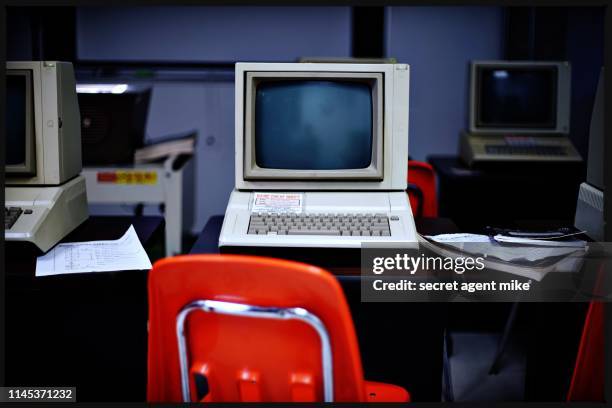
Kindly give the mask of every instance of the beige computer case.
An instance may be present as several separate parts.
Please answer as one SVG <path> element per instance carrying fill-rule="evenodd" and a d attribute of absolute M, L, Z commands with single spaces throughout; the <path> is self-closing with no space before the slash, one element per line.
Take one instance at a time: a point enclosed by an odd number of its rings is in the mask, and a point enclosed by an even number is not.
<path fill-rule="evenodd" d="M 80 117 L 73 68 L 70 62 L 44 61 L 25 61 L 23 62 L 7 62 L 7 70 L 27 70 L 31 72 L 32 78 L 32 99 L 34 127 L 36 174 L 30 177 L 18 176 L 6 176 L 6 185 L 58 185 L 63 183 L 79 174 L 82 168 L 81 151 Z"/>

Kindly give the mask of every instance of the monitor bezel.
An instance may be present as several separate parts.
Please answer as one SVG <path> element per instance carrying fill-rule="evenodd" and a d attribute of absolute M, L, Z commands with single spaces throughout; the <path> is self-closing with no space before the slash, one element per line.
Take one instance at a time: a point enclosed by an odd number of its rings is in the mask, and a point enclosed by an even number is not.
<path fill-rule="evenodd" d="M 26 130 L 25 139 L 25 159 L 23 164 L 5 165 L 5 171 L 8 176 L 34 176 L 36 172 L 35 135 L 34 119 L 33 76 L 32 70 L 24 69 L 7 69 L 6 74 L 7 78 L 10 76 L 17 76 L 25 78 L 25 102 L 26 106 L 25 113 Z"/>
<path fill-rule="evenodd" d="M 244 133 L 244 179 L 249 181 L 266 180 L 351 180 L 377 181 L 384 180 L 384 161 L 383 157 L 384 141 L 384 75 L 379 72 L 346 72 L 302 71 L 252 71 L 246 73 L 245 82 Z M 255 129 L 255 111 L 257 86 L 264 82 L 303 81 L 305 80 L 336 80 L 344 82 L 350 82 L 365 83 L 371 86 L 372 98 L 372 149 L 370 165 L 366 168 L 350 169 L 315 170 L 291 169 L 263 168 L 257 165 L 255 143 L 256 134 Z"/>
<path fill-rule="evenodd" d="M 235 66 L 235 75 L 234 98 L 235 108 L 234 121 L 235 125 L 234 138 L 235 159 L 234 167 L 235 191 L 323 191 L 327 192 L 356 191 L 405 191 L 407 184 L 407 175 L 409 124 L 410 65 L 405 64 L 317 63 L 258 62 L 238 62 Z M 371 72 L 383 74 L 383 97 L 383 138 L 383 180 L 344 179 L 340 180 L 276 180 L 272 179 L 256 180 L 245 180 L 244 169 L 245 90 L 246 75 L 249 72 L 344 72 L 348 73 Z"/>
<path fill-rule="evenodd" d="M 563 61 L 559 62 L 555 61 L 472 61 L 470 75 L 470 90 L 469 129 L 471 133 L 478 134 L 506 135 L 517 134 L 535 134 L 543 136 L 550 135 L 568 134 L 570 129 L 569 125 L 570 117 L 570 102 L 571 70 L 570 63 Z M 556 73 L 556 99 L 553 103 L 555 104 L 555 123 L 549 127 L 534 126 L 486 125 L 481 124 L 478 117 L 480 102 L 480 73 L 482 69 L 502 69 L 511 71 L 515 70 L 544 69 L 554 69 Z"/>

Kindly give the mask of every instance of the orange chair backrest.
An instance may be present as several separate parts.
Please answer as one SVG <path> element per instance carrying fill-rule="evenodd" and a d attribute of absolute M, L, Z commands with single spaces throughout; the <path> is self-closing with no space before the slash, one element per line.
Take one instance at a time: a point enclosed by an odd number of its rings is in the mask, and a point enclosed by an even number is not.
<path fill-rule="evenodd" d="M 605 356 L 605 340 L 604 336 L 605 320 L 605 302 L 592 300 L 589 305 L 584 324 L 573 373 L 568 392 L 567 401 L 584 401 L 601 402 L 605 401 L 605 368 L 604 364 Z M 593 294 L 600 296 L 606 295 L 605 283 L 609 265 L 603 261 L 599 268 L 594 287 Z"/>
<path fill-rule="evenodd" d="M 605 370 L 604 363 L 605 357 L 604 328 L 605 324 L 604 311 L 604 303 L 600 301 L 591 301 L 585 321 L 573 374 L 567 397 L 567 401 L 591 401 L 603 402 L 605 399 Z"/>
<path fill-rule="evenodd" d="M 327 328 L 331 342 L 335 401 L 366 401 L 365 388 L 358 345 L 349 309 L 340 286 L 336 279 L 325 270 L 301 263 L 269 258 L 235 255 L 190 255 L 164 259 L 155 264 L 149 275 L 149 326 L 147 399 L 151 402 L 182 402 L 181 380 L 176 327 L 176 319 L 183 306 L 198 300 L 210 300 L 269 307 L 287 308 L 300 307 L 317 316 Z M 210 391 L 204 400 L 213 402 L 236 401 L 323 401 L 321 342 L 316 331 L 304 322 L 289 320 L 272 320 L 249 317 L 222 315 L 197 311 L 186 317 L 186 333 L 189 362 L 191 399 L 196 401 L 195 373 L 205 374 Z"/>
<path fill-rule="evenodd" d="M 421 216 L 426 217 L 438 217 L 438 207 L 436 187 L 435 173 L 432 166 L 427 163 L 413 160 L 409 160 L 408 165 L 408 183 L 415 185 L 421 190 L 423 199 Z M 418 198 L 410 194 L 409 195 L 410 203 L 414 213 L 418 207 Z"/>

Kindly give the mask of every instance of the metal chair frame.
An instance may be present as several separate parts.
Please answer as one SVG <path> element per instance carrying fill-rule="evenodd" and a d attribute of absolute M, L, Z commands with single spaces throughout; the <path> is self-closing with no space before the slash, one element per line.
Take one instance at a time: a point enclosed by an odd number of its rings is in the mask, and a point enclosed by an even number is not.
<path fill-rule="evenodd" d="M 326 326 L 316 315 L 303 308 L 298 307 L 288 308 L 264 307 L 246 304 L 230 302 L 209 300 L 198 300 L 185 305 L 177 315 L 176 322 L 176 331 L 178 346 L 181 375 L 181 382 L 183 402 L 191 402 L 189 381 L 187 341 L 185 335 L 185 323 L 189 315 L 194 311 L 244 317 L 280 320 L 296 320 L 306 323 L 316 331 L 321 341 L 321 353 L 324 401 L 333 403 L 333 369 L 331 345 L 330 338 Z"/>

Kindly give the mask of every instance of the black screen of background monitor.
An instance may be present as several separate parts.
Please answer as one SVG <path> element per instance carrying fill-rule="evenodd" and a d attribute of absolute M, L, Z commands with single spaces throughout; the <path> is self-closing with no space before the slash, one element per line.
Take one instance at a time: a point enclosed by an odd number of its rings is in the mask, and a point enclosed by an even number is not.
<path fill-rule="evenodd" d="M 26 77 L 22 75 L 6 75 L 6 165 L 23 165 L 26 160 L 26 91 L 27 90 Z"/>
<path fill-rule="evenodd" d="M 363 82 L 330 80 L 281 80 L 263 82 L 257 85 L 255 107 L 255 161 L 259 168 L 297 170 L 334 170 L 367 168 L 372 162 L 373 128 L 372 85 Z"/>
<path fill-rule="evenodd" d="M 527 68 L 502 68 L 492 67 L 490 68 L 479 68 L 478 77 L 478 108 L 477 125 L 481 127 L 494 127 L 555 129 L 556 125 L 557 81 L 557 67 Z"/>

